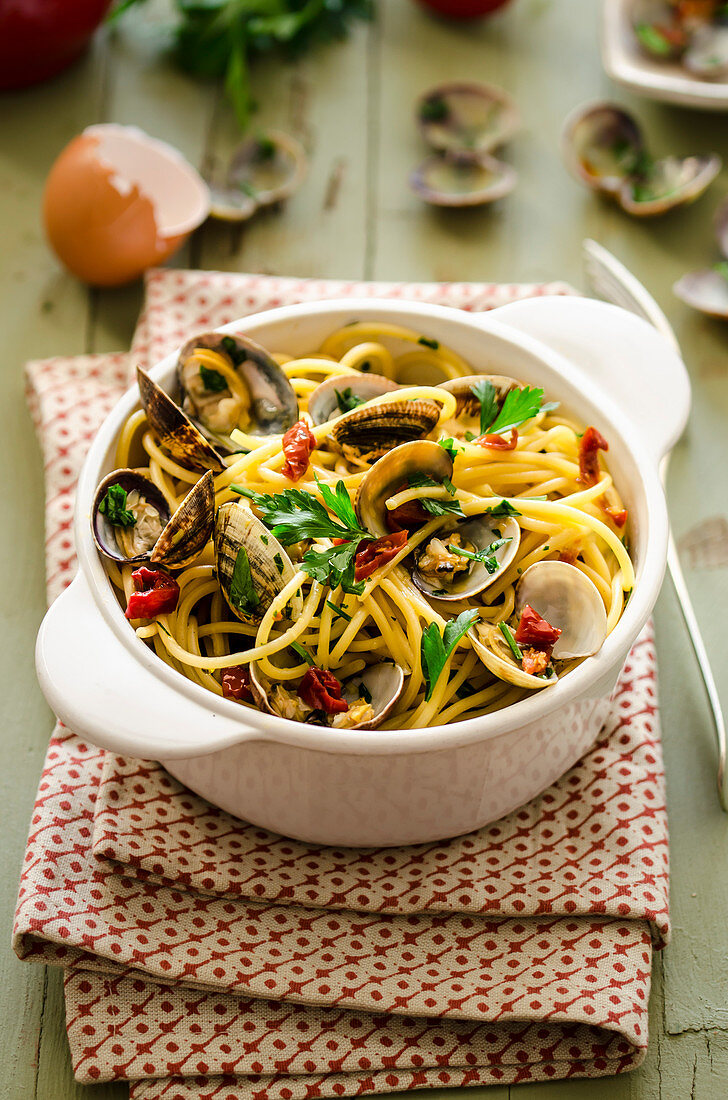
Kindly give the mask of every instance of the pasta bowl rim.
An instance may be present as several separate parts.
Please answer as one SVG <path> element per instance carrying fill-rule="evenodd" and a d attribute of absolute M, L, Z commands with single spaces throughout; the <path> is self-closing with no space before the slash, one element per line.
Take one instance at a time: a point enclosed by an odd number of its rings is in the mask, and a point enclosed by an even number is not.
<path fill-rule="evenodd" d="M 75 533 L 79 567 L 101 616 L 120 644 L 158 680 L 214 717 L 222 719 L 219 731 L 200 730 L 198 744 L 188 739 L 180 746 L 171 741 L 160 756 L 169 758 L 205 755 L 246 740 L 266 740 L 322 752 L 358 755 L 421 752 L 470 744 L 502 736 L 552 714 L 585 695 L 621 662 L 651 613 L 660 590 L 666 562 L 668 521 L 666 507 L 655 458 L 639 439 L 634 425 L 603 390 L 575 365 L 547 345 L 497 320 L 497 311 L 473 314 L 455 308 L 394 299 L 363 298 L 323 300 L 273 308 L 219 327 L 219 331 L 240 331 L 266 344 L 264 329 L 288 321 L 295 336 L 296 320 L 315 314 L 331 315 L 331 331 L 352 320 L 379 320 L 414 327 L 418 321 L 452 324 L 478 330 L 494 345 L 507 343 L 537 360 L 558 382 L 552 396 L 559 398 L 558 381 L 571 391 L 570 404 L 592 406 L 611 440 L 618 440 L 638 471 L 643 492 L 646 532 L 634 590 L 617 625 L 596 655 L 589 657 L 555 684 L 499 711 L 462 722 L 415 729 L 350 731 L 311 725 L 261 713 L 216 696 L 171 668 L 133 633 L 114 594 L 91 535 L 88 515 L 98 479 L 106 469 L 105 459 L 126 417 L 139 402 L 136 385 L 125 392 L 110 412 L 91 445 L 78 481 Z M 168 380 L 176 360 L 177 350 L 150 369 L 151 376 L 161 384 Z M 143 756 L 144 734 L 136 744 L 123 750 Z"/>

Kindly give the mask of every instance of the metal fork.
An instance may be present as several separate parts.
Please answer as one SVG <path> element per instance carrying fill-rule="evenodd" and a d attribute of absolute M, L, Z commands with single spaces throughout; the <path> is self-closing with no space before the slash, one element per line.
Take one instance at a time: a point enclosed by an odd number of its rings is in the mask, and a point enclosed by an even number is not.
<path fill-rule="evenodd" d="M 593 240 L 587 239 L 582 243 L 586 274 L 590 287 L 596 295 L 641 317 L 650 323 L 668 339 L 679 355 L 681 350 L 668 319 L 644 286 L 606 249 Z M 670 529 L 668 541 L 667 565 L 703 680 L 714 722 L 719 758 L 717 781 L 719 798 L 722 809 L 728 813 L 728 790 L 726 786 L 726 729 L 717 688 L 706 649 L 688 591 L 673 535 Z M 669 454 L 661 462 L 660 472 L 663 484 L 666 484 Z"/>

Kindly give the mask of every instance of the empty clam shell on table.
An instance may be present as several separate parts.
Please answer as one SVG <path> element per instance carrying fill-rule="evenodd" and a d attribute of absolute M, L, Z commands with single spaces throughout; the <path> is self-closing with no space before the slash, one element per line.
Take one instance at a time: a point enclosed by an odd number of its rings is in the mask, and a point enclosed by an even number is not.
<path fill-rule="evenodd" d="M 693 308 L 709 316 L 719 319 L 728 319 L 728 200 L 720 205 L 715 218 L 715 230 L 716 238 L 722 257 L 713 267 L 684 274 L 673 286 L 673 291 L 677 297 Z"/>
<path fill-rule="evenodd" d="M 426 158 L 410 175 L 410 188 L 423 200 L 433 205 L 448 207 L 469 207 L 483 205 L 496 201 L 511 192 L 519 179 L 516 170 L 509 165 L 487 154 L 481 154 L 476 157 L 449 152 Z"/>
<path fill-rule="evenodd" d="M 514 101 L 504 90 L 492 85 L 473 82 L 455 82 L 434 87 L 422 95 L 416 105 L 416 120 L 422 135 L 431 148 L 439 152 L 468 154 L 473 157 L 490 152 L 510 139 L 520 126 L 520 116 Z"/>
<path fill-rule="evenodd" d="M 304 179 L 307 168 L 307 156 L 301 144 L 292 136 L 277 130 L 269 130 L 246 139 L 235 151 L 222 181 L 214 180 L 210 181 L 211 216 L 223 221 L 238 222 L 247 220 L 260 209 L 282 201 L 294 193 Z"/>

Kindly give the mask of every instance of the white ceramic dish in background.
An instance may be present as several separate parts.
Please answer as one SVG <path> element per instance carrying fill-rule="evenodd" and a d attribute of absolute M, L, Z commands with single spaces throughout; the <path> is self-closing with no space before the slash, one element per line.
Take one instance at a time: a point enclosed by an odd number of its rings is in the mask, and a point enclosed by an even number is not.
<path fill-rule="evenodd" d="M 387 300 L 340 301 L 281 307 L 226 327 L 249 334 L 265 346 L 297 354 L 315 349 L 332 330 L 354 319 L 377 319 L 412 327 L 455 348 L 477 371 L 510 374 L 545 389 L 583 422 L 596 424 L 610 440 L 610 467 L 630 511 L 637 583 L 621 620 L 600 651 L 557 684 L 501 712 L 458 724 L 417 731 L 339 731 L 305 725 L 258 713 L 216 697 L 169 668 L 129 629 L 92 540 L 88 517 L 96 484 L 113 466 L 114 445 L 123 422 L 138 402 L 137 390 L 130 390 L 107 418 L 89 452 L 77 486 L 75 531 L 80 573 L 50 608 L 39 632 L 36 655 L 39 679 L 47 700 L 65 724 L 97 745 L 128 755 L 160 760 L 183 783 L 228 811 L 274 831 L 316 843 L 359 846 L 407 844 L 448 837 L 476 829 L 530 799 L 555 780 L 585 752 L 601 728 L 623 660 L 652 609 L 663 581 L 668 520 L 657 465 L 682 432 L 689 407 L 689 385 L 683 364 L 655 329 L 625 311 L 591 300 L 565 297 L 535 299 L 476 316 L 444 307 Z M 162 386 L 173 386 L 175 355 L 169 356 L 151 372 Z"/>
<path fill-rule="evenodd" d="M 631 27 L 629 13 L 632 0 L 603 0 L 601 38 L 602 60 L 605 71 L 611 79 L 639 95 L 688 107 L 714 111 L 728 111 L 728 81 L 709 81 L 696 78 L 677 61 L 665 61 L 653 60 L 642 51 Z"/>

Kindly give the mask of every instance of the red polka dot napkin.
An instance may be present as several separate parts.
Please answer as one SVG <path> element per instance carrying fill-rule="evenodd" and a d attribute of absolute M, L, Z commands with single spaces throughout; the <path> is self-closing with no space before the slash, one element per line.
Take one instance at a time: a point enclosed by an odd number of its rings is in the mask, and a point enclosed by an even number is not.
<path fill-rule="evenodd" d="M 608 1074 L 634 1067 L 645 1055 L 651 955 L 668 938 L 667 837 L 652 638 L 649 629 L 636 643 L 623 672 L 608 725 L 583 761 L 532 804 L 475 834 L 436 844 L 389 850 L 339 850 L 286 840 L 232 818 L 183 788 L 157 764 L 105 754 L 59 726 L 51 742 L 34 811 L 18 899 L 14 944 L 20 957 L 65 966 L 68 1039 L 76 1078 L 84 1082 L 129 1079 L 133 1100 L 296 1100 L 449 1085 L 477 1085 Z M 46 459 L 48 598 L 70 582 L 74 567 L 70 527 L 76 474 L 90 439 L 139 361 L 151 364 L 193 332 L 285 302 L 343 295 L 394 295 L 482 310 L 533 293 L 567 293 L 565 286 L 347 284 L 213 273 L 158 271 L 148 277 L 146 306 L 131 354 L 50 360 L 28 364 L 29 399 Z"/>

